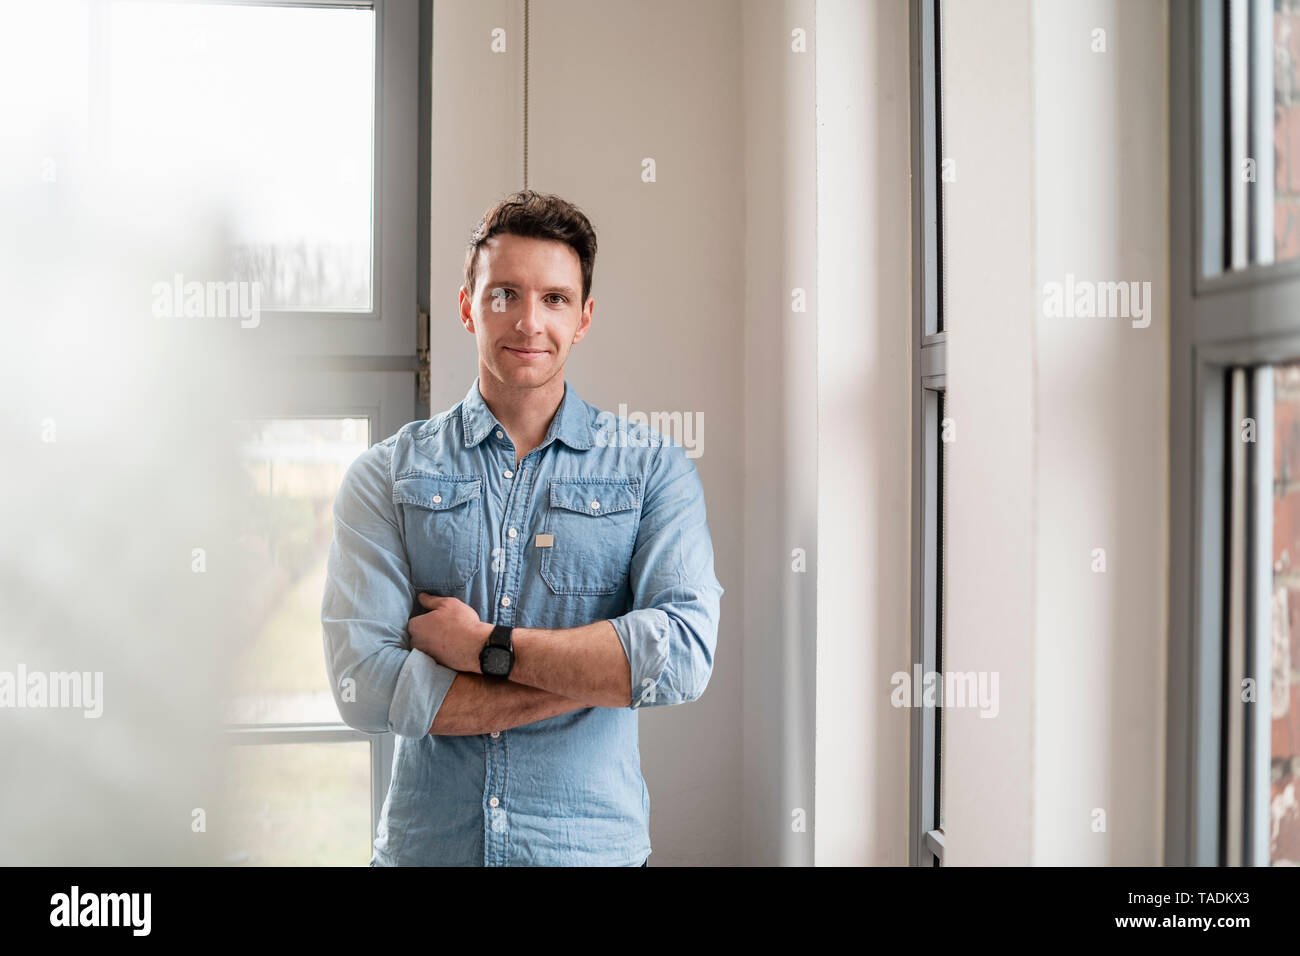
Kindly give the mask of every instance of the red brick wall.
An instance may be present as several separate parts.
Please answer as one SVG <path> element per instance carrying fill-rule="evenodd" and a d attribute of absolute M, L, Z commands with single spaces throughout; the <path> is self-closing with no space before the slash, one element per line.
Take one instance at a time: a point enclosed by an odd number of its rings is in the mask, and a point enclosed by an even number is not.
<path fill-rule="evenodd" d="M 1271 681 L 1271 783 L 1270 858 L 1273 863 L 1300 863 L 1300 364 L 1275 368 L 1274 447 L 1274 506 L 1273 539 L 1274 585 L 1273 656 L 1270 673 L 1258 677 Z"/>

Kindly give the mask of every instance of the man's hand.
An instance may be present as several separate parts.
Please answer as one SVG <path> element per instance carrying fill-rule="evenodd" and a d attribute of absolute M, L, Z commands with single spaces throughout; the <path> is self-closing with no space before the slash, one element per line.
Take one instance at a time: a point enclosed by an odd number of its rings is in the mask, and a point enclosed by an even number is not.
<path fill-rule="evenodd" d="M 461 672 L 480 674 L 479 655 L 493 629 L 492 625 L 481 621 L 473 609 L 458 599 L 419 593 L 418 598 L 421 605 L 429 610 L 408 620 L 408 630 L 412 639 L 412 647 L 434 658 L 437 663 Z"/>

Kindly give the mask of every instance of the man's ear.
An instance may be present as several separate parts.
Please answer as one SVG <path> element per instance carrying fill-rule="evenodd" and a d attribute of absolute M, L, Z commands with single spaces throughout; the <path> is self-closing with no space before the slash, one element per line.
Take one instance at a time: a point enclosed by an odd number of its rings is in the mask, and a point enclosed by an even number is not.
<path fill-rule="evenodd" d="M 576 344 L 586 335 L 590 327 L 592 313 L 594 309 L 594 297 L 589 297 L 582 314 L 582 317 L 571 344 Z"/>
<path fill-rule="evenodd" d="M 475 334 L 472 310 L 472 298 L 463 284 L 459 291 L 459 311 L 462 324 L 465 329 L 472 334 Z"/>

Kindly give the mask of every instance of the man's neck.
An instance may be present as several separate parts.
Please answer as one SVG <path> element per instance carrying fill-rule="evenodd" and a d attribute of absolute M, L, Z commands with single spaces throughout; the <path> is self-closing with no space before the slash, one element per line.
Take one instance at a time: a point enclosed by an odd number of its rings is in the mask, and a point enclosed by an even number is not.
<path fill-rule="evenodd" d="M 479 390 L 486 405 L 506 430 L 515 446 L 519 460 L 542 443 L 564 397 L 565 383 L 563 374 L 558 374 L 544 385 L 536 388 L 509 388 L 479 368 Z"/>

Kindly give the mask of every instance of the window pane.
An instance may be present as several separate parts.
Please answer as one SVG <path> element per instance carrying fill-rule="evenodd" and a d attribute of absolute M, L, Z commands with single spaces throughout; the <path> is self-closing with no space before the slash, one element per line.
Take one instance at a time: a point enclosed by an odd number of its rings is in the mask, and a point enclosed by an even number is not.
<path fill-rule="evenodd" d="M 259 283 L 262 309 L 369 311 L 372 307 L 372 211 L 375 19 L 373 10 L 117 1 L 109 4 L 102 82 L 105 91 L 107 158 L 110 169 L 181 187 L 188 207 L 220 217 L 232 279 Z"/>
<path fill-rule="evenodd" d="M 227 785 L 219 815 L 208 817 L 209 828 L 224 848 L 223 863 L 235 865 L 288 866 L 366 866 L 371 854 L 370 742 L 239 745 L 229 747 Z"/>
<path fill-rule="evenodd" d="M 345 470 L 369 445 L 369 422 L 363 418 L 269 419 L 247 423 L 243 457 L 250 483 L 243 537 L 246 565 L 254 588 L 250 595 L 250 640 L 239 648 L 235 663 L 236 687 L 227 713 L 231 723 L 340 722 L 326 672 L 320 620 L 326 561 L 333 531 L 332 504 Z"/>
<path fill-rule="evenodd" d="M 1274 174 L 1275 188 L 1272 215 L 1273 259 L 1277 261 L 1300 258 L 1300 94 L 1296 87 L 1300 74 L 1300 5 L 1293 0 L 1276 0 L 1272 20 L 1272 49 L 1267 51 L 1274 76 L 1272 146 L 1276 159 Z"/>
<path fill-rule="evenodd" d="M 1270 767 L 1269 861 L 1274 865 L 1300 865 L 1300 364 L 1277 366 L 1274 370 L 1274 404 L 1273 589 L 1269 695 L 1271 724 Z"/>
<path fill-rule="evenodd" d="M 1205 268 L 1208 275 L 1300 259 L 1300 72 L 1300 4 L 1293 0 L 1228 0 L 1222 19 L 1208 24 L 1205 72 L 1209 78 L 1202 95 L 1215 98 L 1207 114 L 1213 124 L 1205 130 L 1202 143 L 1203 161 L 1213 172 L 1202 199 Z M 1217 154 L 1225 152 L 1226 168 L 1220 170 Z M 1224 42 L 1220 47 L 1217 31 L 1222 30 Z M 1217 227 L 1222 220 L 1227 232 Z"/>

